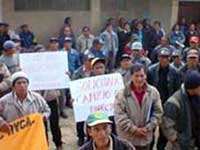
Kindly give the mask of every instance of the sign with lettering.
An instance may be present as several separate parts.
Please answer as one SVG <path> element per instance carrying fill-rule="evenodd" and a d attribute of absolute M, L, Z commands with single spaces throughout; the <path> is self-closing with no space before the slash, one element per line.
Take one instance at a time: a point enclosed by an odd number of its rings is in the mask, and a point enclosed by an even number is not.
<path fill-rule="evenodd" d="M 59 89 L 68 88 L 69 86 L 69 80 L 70 80 L 66 72 L 68 72 L 68 59 L 67 52 L 59 51 L 61 52 L 50 52 L 32 53 L 28 53 L 20 54 L 20 66 L 24 72 L 28 75 L 30 83 L 29 88 L 32 90 L 42 90 Z"/>
<path fill-rule="evenodd" d="M 92 113 L 96 111 L 102 111 L 106 113 L 110 116 L 112 116 L 114 111 L 113 105 L 114 103 L 116 93 L 120 90 L 124 88 L 124 85 L 123 80 L 121 75 L 117 73 L 114 74 L 104 75 L 77 80 L 70 82 L 70 88 L 71 94 L 73 101 L 73 105 L 75 116 L 75 118 L 76 122 L 85 121 L 90 113 Z"/>
<path fill-rule="evenodd" d="M 0 146 L 2 150 L 16 150 L 14 149 L 21 150 L 48 150 L 47 138 L 46 137 L 45 133 L 45 129 L 42 115 L 38 113 L 34 114 L 32 114 L 18 119 L 10 123 L 10 127 L 11 127 L 10 131 L 8 133 L 2 132 L 0 132 Z"/>

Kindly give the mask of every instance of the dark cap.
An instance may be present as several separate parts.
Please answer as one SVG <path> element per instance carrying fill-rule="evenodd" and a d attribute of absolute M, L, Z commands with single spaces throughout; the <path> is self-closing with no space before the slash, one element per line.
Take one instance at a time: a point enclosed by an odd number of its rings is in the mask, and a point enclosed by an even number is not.
<path fill-rule="evenodd" d="M 82 29 L 83 33 L 84 32 L 90 31 L 90 28 L 88 26 L 84 26 Z"/>
<path fill-rule="evenodd" d="M 54 42 L 58 42 L 58 38 L 56 37 L 51 37 L 49 40 L 50 43 Z"/>
<path fill-rule="evenodd" d="M 170 52 L 168 48 L 162 48 L 160 51 L 159 56 L 170 56 Z"/>
<path fill-rule="evenodd" d="M 24 24 L 19 27 L 22 28 L 28 27 L 28 24 Z"/>
<path fill-rule="evenodd" d="M 95 38 L 93 41 L 93 45 L 96 44 L 102 44 L 103 46 L 104 43 L 102 39 L 100 38 Z"/>
<path fill-rule="evenodd" d="M 181 56 L 181 54 L 180 50 L 176 50 L 172 52 L 172 57 Z"/>
<path fill-rule="evenodd" d="M 131 58 L 128 54 L 124 54 L 120 57 L 120 61 L 122 61 L 124 59 L 131 59 Z"/>
<path fill-rule="evenodd" d="M 85 62 L 86 61 L 88 60 L 92 60 L 96 57 L 92 54 L 84 54 L 83 58 Z"/>
<path fill-rule="evenodd" d="M 194 89 L 199 87 L 200 85 L 200 73 L 197 71 L 192 70 L 188 70 L 185 76 L 184 84 L 186 89 Z"/>

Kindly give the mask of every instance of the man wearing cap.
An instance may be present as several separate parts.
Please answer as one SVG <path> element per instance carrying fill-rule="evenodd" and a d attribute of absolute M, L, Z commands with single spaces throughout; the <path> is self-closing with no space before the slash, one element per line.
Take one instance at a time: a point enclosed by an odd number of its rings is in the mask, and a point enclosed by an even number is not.
<path fill-rule="evenodd" d="M 104 44 L 104 43 L 101 38 L 97 37 L 96 37 L 93 41 L 92 47 L 90 49 L 88 53 L 91 55 L 94 55 L 92 56 L 100 58 L 105 59 L 105 55 L 102 49 L 102 48 Z"/>
<path fill-rule="evenodd" d="M 184 79 L 184 77 L 187 71 L 187 70 L 191 69 L 189 70 L 195 70 L 199 72 L 200 72 L 200 68 L 199 57 L 199 52 L 195 49 L 190 49 L 192 50 L 188 51 L 187 56 L 187 60 L 185 65 L 181 68 L 180 69 L 180 73 L 182 77 L 182 82 Z"/>
<path fill-rule="evenodd" d="M 58 51 L 59 50 L 59 46 L 58 39 L 57 37 L 51 37 L 49 40 L 49 44 L 47 49 L 49 50 L 47 51 Z"/>
<path fill-rule="evenodd" d="M 167 37 L 162 37 L 160 43 L 160 45 L 156 46 L 152 52 L 151 56 L 151 60 L 153 64 L 158 62 L 158 56 L 162 48 L 166 48 L 169 49 L 170 53 L 171 54 L 174 50 L 175 52 L 175 47 L 174 46 L 169 44 L 169 41 Z"/>
<path fill-rule="evenodd" d="M 197 36 L 192 36 L 189 41 L 189 47 L 185 48 L 183 52 L 183 55 L 185 62 L 187 58 L 187 53 L 192 49 L 196 49 L 199 53 L 200 55 L 199 41 L 199 37 Z"/>
<path fill-rule="evenodd" d="M 95 38 L 94 35 L 92 35 L 89 27 L 88 26 L 84 26 L 82 29 L 82 34 L 78 37 L 77 44 L 78 49 L 81 53 L 85 53 L 84 52 L 92 47 L 94 38 Z"/>
<path fill-rule="evenodd" d="M 126 84 L 131 80 L 130 69 L 132 65 L 131 58 L 128 54 L 123 54 L 120 59 L 120 67 L 114 72 L 119 73 L 122 75 L 125 85 Z"/>
<path fill-rule="evenodd" d="M 168 140 L 172 145 L 172 150 L 191 150 L 200 149 L 200 111 L 200 74 L 196 71 L 191 71 L 191 70 L 186 73 L 184 83 L 179 90 L 175 93 L 165 102 L 164 107 L 164 115 L 163 120 L 162 127 L 164 134 Z"/>
<path fill-rule="evenodd" d="M 168 49 L 167 48 L 163 48 L 160 52 L 159 56 L 158 58 L 159 62 L 149 67 L 148 72 L 148 77 L 147 75 L 148 81 L 148 83 L 156 87 L 158 90 L 160 94 L 162 102 L 162 104 L 177 90 L 179 89 L 181 82 L 180 76 L 174 67 L 170 66 L 170 61 L 169 63 L 170 57 L 170 53 Z M 158 150 L 163 150 L 165 147 L 167 141 L 163 135 L 161 130 L 157 146 Z"/>
<path fill-rule="evenodd" d="M 99 112 L 95 112 L 89 115 L 86 122 L 87 126 L 87 131 L 88 133 L 91 138 L 91 140 L 89 141 L 78 150 L 135 150 L 135 148 L 127 142 L 119 138 L 112 134 L 111 133 L 111 127 L 112 121 L 110 121 L 108 117 L 105 113 L 98 111 Z"/>
<path fill-rule="evenodd" d="M 163 112 L 159 93 L 156 88 L 150 85 L 146 81 L 146 74 L 145 67 L 141 64 L 135 64 L 130 68 L 131 76 L 131 82 L 124 87 L 126 88 L 117 93 L 114 105 L 114 112 L 118 135 L 122 138 L 127 140 L 135 146 L 136 150 L 149 150 L 153 137 L 153 132 L 155 128 L 160 124 L 161 118 Z"/>
<path fill-rule="evenodd" d="M 177 51 L 172 52 L 172 61 L 170 65 L 174 67 L 176 70 L 177 68 L 177 71 L 185 65 L 183 61 L 182 62 L 182 58 L 181 51 L 179 50 L 175 50 Z"/>
<path fill-rule="evenodd" d="M 74 73 L 72 77 L 72 80 L 75 80 L 88 77 L 92 76 L 92 69 L 91 62 L 93 58 L 94 60 L 94 56 L 86 53 L 84 55 L 84 61 L 83 66 L 79 67 Z M 76 123 L 76 129 L 78 140 L 77 144 L 79 145 L 77 146 L 82 146 L 84 144 L 85 140 L 84 126 L 84 122 L 80 122 Z"/>
<path fill-rule="evenodd" d="M 3 45 L 4 49 L 3 54 L 0 58 L 0 62 L 4 63 L 6 65 L 12 75 L 15 72 L 20 70 L 19 67 L 19 57 L 17 53 L 16 52 L 16 45 L 13 41 L 9 40 L 7 41 L 5 41 Z"/>
<path fill-rule="evenodd" d="M 4 96 L 0 99 L 0 130 L 4 132 L 9 132 L 10 129 L 9 122 L 13 121 L 26 115 L 28 115 L 34 113 L 39 113 L 43 114 L 45 120 L 47 120 L 50 114 L 50 110 L 45 100 L 37 93 L 28 90 L 29 79 L 28 79 L 27 75 L 23 72 L 15 72 L 11 77 L 12 91 Z"/>
<path fill-rule="evenodd" d="M 151 63 L 150 59 L 147 57 L 143 55 L 142 50 L 143 50 L 142 43 L 140 42 L 133 42 L 131 47 L 132 51 L 132 61 L 133 65 L 135 63 L 140 63 L 144 65 L 146 67 L 148 67 Z"/>

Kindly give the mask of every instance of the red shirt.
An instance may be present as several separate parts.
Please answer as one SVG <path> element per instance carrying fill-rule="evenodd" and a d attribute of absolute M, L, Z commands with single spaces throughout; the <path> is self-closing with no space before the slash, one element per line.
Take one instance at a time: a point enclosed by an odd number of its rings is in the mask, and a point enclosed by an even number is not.
<path fill-rule="evenodd" d="M 145 87 L 141 90 L 143 91 L 138 91 L 132 83 L 131 85 L 131 87 L 132 93 L 133 91 L 135 95 L 140 106 L 142 105 L 142 101 L 145 93 Z"/>

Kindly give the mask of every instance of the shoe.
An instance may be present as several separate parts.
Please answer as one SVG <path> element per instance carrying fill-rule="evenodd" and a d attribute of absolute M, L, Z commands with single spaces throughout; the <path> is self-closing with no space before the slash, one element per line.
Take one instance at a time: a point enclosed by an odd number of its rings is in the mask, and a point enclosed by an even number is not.
<path fill-rule="evenodd" d="M 63 148 L 64 147 L 60 146 L 55 149 L 57 150 L 63 150 Z"/>
<path fill-rule="evenodd" d="M 77 144 L 78 142 L 78 146 L 81 147 L 84 143 L 84 141 L 85 143 L 84 138 L 79 138 Z"/>
<path fill-rule="evenodd" d="M 67 113 L 63 111 L 60 113 L 60 116 L 65 119 L 69 118 L 68 117 Z"/>

